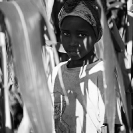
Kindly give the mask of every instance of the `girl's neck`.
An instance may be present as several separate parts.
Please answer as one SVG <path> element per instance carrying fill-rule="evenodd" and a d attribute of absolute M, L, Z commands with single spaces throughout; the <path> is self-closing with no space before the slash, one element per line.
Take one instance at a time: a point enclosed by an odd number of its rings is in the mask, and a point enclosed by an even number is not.
<path fill-rule="evenodd" d="M 81 59 L 77 60 L 69 60 L 67 66 L 69 68 L 81 67 L 88 64 L 91 64 L 97 61 L 98 59 L 96 55 L 94 54 L 90 55 L 92 56 L 88 55 L 87 55 Z"/>

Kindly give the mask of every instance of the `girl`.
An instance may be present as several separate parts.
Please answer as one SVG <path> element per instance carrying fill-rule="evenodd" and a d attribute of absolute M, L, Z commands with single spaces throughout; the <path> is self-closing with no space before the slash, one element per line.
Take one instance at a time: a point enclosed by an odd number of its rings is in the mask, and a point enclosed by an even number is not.
<path fill-rule="evenodd" d="M 59 14 L 59 25 L 61 32 L 61 40 L 63 47 L 70 59 L 68 61 L 61 63 L 53 70 L 52 79 L 52 85 L 50 82 L 49 85 L 51 88 L 51 93 L 53 94 L 54 106 L 55 129 L 56 133 L 94 133 L 101 132 L 101 128 L 104 123 L 105 111 L 105 107 L 103 97 L 104 99 L 103 75 L 103 61 L 98 58 L 95 53 L 95 45 L 101 38 L 102 34 L 102 30 L 100 22 L 99 13 L 100 12 L 97 3 L 87 0 L 67 0 L 61 10 Z M 70 104 L 66 104 L 62 87 L 60 83 L 58 72 L 60 68 L 62 73 L 62 77 L 64 85 L 68 98 Z"/>

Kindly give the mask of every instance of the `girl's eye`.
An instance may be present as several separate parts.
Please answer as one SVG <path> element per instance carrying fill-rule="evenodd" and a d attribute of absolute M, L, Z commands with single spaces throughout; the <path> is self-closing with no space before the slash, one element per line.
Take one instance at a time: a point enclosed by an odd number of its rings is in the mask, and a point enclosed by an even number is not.
<path fill-rule="evenodd" d="M 88 35 L 81 33 L 77 35 L 79 36 L 77 37 L 83 38 L 81 37 L 86 37 Z"/>
<path fill-rule="evenodd" d="M 67 32 L 63 32 L 61 33 L 65 36 L 69 36 L 71 34 Z"/>

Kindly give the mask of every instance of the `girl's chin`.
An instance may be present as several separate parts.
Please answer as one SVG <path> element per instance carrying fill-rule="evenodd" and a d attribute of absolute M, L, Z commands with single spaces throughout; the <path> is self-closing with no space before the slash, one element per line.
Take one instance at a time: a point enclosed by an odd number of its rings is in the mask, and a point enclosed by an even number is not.
<path fill-rule="evenodd" d="M 71 60 L 77 61 L 75 60 L 80 60 L 80 58 L 76 56 L 69 56 Z"/>
<path fill-rule="evenodd" d="M 73 60 L 78 60 L 82 58 L 77 54 L 74 53 L 72 54 L 67 55 Z"/>

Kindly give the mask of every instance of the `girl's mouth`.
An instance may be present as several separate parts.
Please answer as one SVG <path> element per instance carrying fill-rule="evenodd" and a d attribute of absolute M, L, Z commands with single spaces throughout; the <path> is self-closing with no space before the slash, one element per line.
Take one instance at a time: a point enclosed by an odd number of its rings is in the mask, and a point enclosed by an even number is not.
<path fill-rule="evenodd" d="M 68 51 L 68 54 L 72 56 L 76 56 L 79 55 L 79 51 Z"/>

